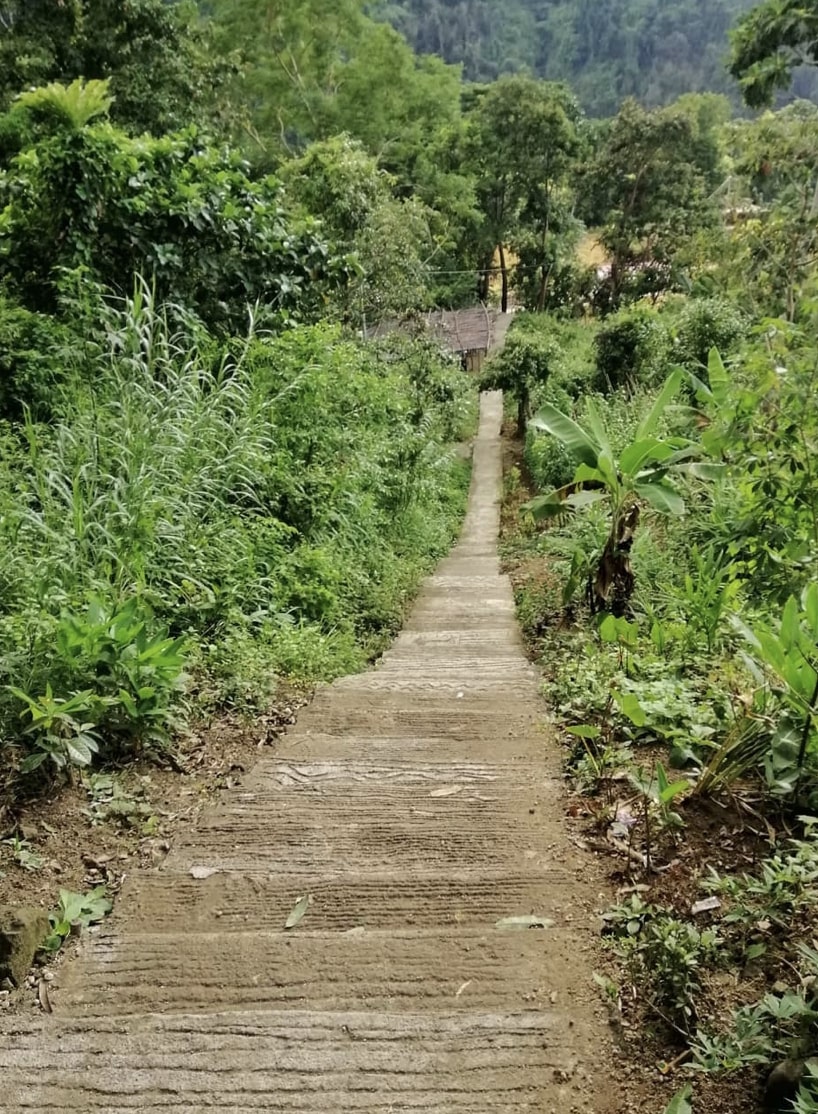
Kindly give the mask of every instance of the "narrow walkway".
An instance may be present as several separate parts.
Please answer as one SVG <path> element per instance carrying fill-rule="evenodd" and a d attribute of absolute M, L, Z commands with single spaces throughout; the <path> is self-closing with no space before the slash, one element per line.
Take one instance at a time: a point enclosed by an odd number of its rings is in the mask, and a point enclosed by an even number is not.
<path fill-rule="evenodd" d="M 543 728 L 535 675 L 521 649 L 509 579 L 500 575 L 496 548 L 501 484 L 500 397 L 483 397 L 469 512 L 460 542 L 427 583 L 401 636 L 376 670 L 323 688 L 275 757 L 266 758 L 174 849 L 162 871 L 129 883 L 103 936 L 90 940 L 61 977 L 52 1017 L 5 1019 L 0 1036 L 0 1111 L 171 1114 L 278 1112 L 293 1114 L 504 1114 L 576 1114 L 621 1109 L 617 1096 L 605 1096 L 602 1077 L 606 1029 L 590 978 L 591 900 L 561 821 L 556 761 Z M 304 918 L 288 932 L 283 925 L 300 896 L 312 897 Z M 498 921 L 534 915 L 541 928 L 501 927 Z"/>

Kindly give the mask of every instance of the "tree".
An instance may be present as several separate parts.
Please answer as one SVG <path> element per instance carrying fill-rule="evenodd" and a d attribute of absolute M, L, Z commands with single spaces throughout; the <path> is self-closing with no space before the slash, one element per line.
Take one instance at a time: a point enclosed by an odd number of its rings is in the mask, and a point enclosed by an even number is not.
<path fill-rule="evenodd" d="M 341 251 L 355 254 L 359 267 L 358 275 L 351 280 L 344 301 L 347 316 L 356 322 L 373 323 L 389 316 L 400 315 L 426 306 L 429 275 L 423 258 L 432 250 L 428 212 L 416 198 L 397 199 L 393 193 L 394 179 L 379 167 L 375 158 L 367 153 L 362 144 L 343 135 L 312 145 L 302 158 L 287 162 L 280 173 L 288 196 L 305 215 L 320 219 L 324 230 Z"/>
<path fill-rule="evenodd" d="M 486 268 L 490 267 L 496 252 L 499 256 L 502 284 L 502 312 L 508 310 L 509 274 L 506 259 L 506 246 L 520 227 L 532 229 L 539 247 L 537 267 L 542 271 L 538 303 L 544 303 L 550 269 L 548 252 L 560 191 L 564 186 L 568 168 L 578 146 L 577 125 L 580 112 L 567 89 L 524 77 L 506 77 L 482 92 L 470 117 L 466 152 L 467 164 L 475 175 L 478 201 L 483 214 Z"/>
<path fill-rule="evenodd" d="M 481 389 L 499 389 L 511 393 L 517 404 L 517 435 L 524 438 L 531 410 L 531 397 L 535 388 L 547 382 L 560 351 L 559 346 L 555 341 L 539 332 L 529 332 L 513 331 L 503 349 L 492 361 L 482 379 Z"/>
<path fill-rule="evenodd" d="M 775 93 L 790 86 L 795 68 L 802 65 L 815 65 L 818 61 L 818 6 L 808 0 L 766 0 L 742 18 L 732 37 L 730 71 L 740 82 L 744 98 L 748 105 L 757 108 L 771 104 Z"/>
<path fill-rule="evenodd" d="M 248 107 L 248 130 L 255 147 L 254 156 L 264 155 L 272 163 L 284 155 L 298 155 L 312 142 L 345 132 L 361 142 L 388 169 L 399 175 L 443 124 L 453 122 L 459 114 L 460 71 L 434 58 L 419 58 L 395 31 L 366 17 L 364 0 L 338 0 L 328 7 L 325 0 L 271 0 L 261 6 L 256 0 L 212 0 L 216 39 L 225 51 L 238 50 L 246 61 L 237 93 Z"/>
<path fill-rule="evenodd" d="M 604 288 L 607 308 L 616 308 L 625 296 L 637 297 L 672 287 L 678 279 L 677 266 L 689 238 L 713 216 L 703 148 L 691 112 L 677 109 L 646 111 L 631 99 L 623 105 L 582 176 L 581 190 L 586 193 L 585 203 L 604 221 L 599 238 L 610 257 L 610 271 Z"/>
<path fill-rule="evenodd" d="M 792 321 L 796 318 L 802 290 L 814 272 L 818 251 L 818 108 L 806 102 L 797 102 L 776 113 L 766 112 L 759 120 L 738 122 L 732 129 L 732 155 L 736 181 L 743 187 L 744 199 L 736 208 L 746 218 L 737 221 L 728 242 L 727 264 L 744 297 L 758 313 L 781 315 Z"/>
<path fill-rule="evenodd" d="M 210 118 L 214 103 L 214 89 L 220 87 L 227 67 L 206 54 L 206 37 L 195 21 L 195 10 L 189 6 L 157 0 L 0 0 L 0 110 L 7 109 L 15 96 L 25 89 L 55 81 L 67 84 L 78 78 L 109 80 L 114 102 L 111 118 L 130 131 L 158 134 Z"/>
<path fill-rule="evenodd" d="M 326 299 L 348 278 L 348 264 L 319 236 L 314 222 L 293 219 L 284 209 L 278 180 L 267 177 L 253 180 L 238 152 L 206 145 L 195 128 L 162 138 L 131 137 L 102 118 L 110 101 L 106 82 L 74 83 L 68 88 L 56 85 L 26 94 L 23 107 L 42 120 L 35 145 L 19 154 L 0 178 L 0 275 L 26 308 L 51 312 L 57 307 L 60 284 L 66 273 L 80 269 L 90 278 L 125 295 L 131 291 L 135 271 L 154 281 L 158 298 L 171 300 L 203 316 L 211 327 L 240 328 L 246 323 L 247 306 L 258 301 L 274 313 L 309 315 L 325 309 Z"/>

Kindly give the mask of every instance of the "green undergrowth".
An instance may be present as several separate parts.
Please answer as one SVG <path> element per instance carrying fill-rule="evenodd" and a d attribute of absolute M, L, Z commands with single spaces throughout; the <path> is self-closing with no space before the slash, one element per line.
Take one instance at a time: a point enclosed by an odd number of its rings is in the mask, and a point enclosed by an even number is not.
<path fill-rule="evenodd" d="M 46 769 L 165 743 L 185 717 L 226 706 L 248 711 L 270 704 L 279 679 L 324 680 L 363 668 L 399 625 L 419 581 L 451 544 L 464 511 L 470 467 L 454 449 L 474 428 L 474 393 L 466 376 L 430 345 L 400 340 L 364 345 L 332 325 L 300 326 L 278 336 L 259 334 L 218 341 L 193 319 L 156 303 L 141 287 L 134 298 L 114 308 L 101 306 L 95 327 L 51 398 L 52 420 L 8 422 L 0 428 L 0 734 L 6 763 Z"/>
<path fill-rule="evenodd" d="M 776 320 L 752 329 L 739 312 L 717 299 L 691 299 L 652 309 L 642 306 L 602 322 L 563 324 L 545 316 L 513 326 L 550 337 L 548 368 L 532 390 L 531 420 L 506 483 L 504 558 L 514 580 L 518 611 L 532 654 L 542 665 L 545 694 L 563 731 L 566 768 L 592 830 L 611 848 L 613 872 L 627 894 L 604 920 L 618 975 L 599 982 L 632 1027 L 645 1026 L 676 1050 L 687 1048 L 695 1104 L 697 1072 L 719 1077 L 747 1069 L 758 1072 L 759 1096 L 767 1073 L 781 1059 L 807 1061 L 797 1110 L 814 1110 L 808 1060 L 817 1050 L 818 906 L 818 587 L 816 581 L 818 487 L 811 466 L 818 430 L 810 400 L 816 365 L 808 332 Z"/>

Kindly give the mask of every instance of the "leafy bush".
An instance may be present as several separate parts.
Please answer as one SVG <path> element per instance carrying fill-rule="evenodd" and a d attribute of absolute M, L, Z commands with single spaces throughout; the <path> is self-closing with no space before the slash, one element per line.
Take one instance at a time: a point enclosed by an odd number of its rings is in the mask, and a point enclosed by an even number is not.
<path fill-rule="evenodd" d="M 635 894 L 628 902 L 616 907 L 604 916 L 612 939 L 612 947 L 626 963 L 633 985 L 638 988 L 647 982 L 654 1007 L 668 1014 L 673 1023 L 685 1030 L 689 1029 L 695 1017 L 695 999 L 700 987 L 700 970 L 717 960 L 720 938 L 714 929 L 699 929 L 691 923 L 680 920 L 666 911 L 645 903 Z"/>
<path fill-rule="evenodd" d="M 194 128 L 158 139 L 145 136 L 134 139 L 104 121 L 94 119 L 105 109 L 104 82 L 52 87 L 27 94 L 28 109 L 46 113 L 50 123 L 33 145 L 19 154 L 0 178 L 0 269 L 23 304 L 32 310 L 53 311 L 57 305 L 57 283 L 62 272 L 84 266 L 93 278 L 123 293 L 130 292 L 135 271 L 151 275 L 159 298 L 172 300 L 203 316 L 211 327 L 245 327 L 248 306 L 260 301 L 272 313 L 308 316 L 323 308 L 328 291 L 345 283 L 351 269 L 318 235 L 314 222 L 296 220 L 284 214 L 278 182 L 269 176 L 255 182 L 238 152 L 209 146 Z"/>
<path fill-rule="evenodd" d="M 499 389 L 509 392 L 517 402 L 517 426 L 519 436 L 524 435 L 531 408 L 532 395 L 537 387 L 541 387 L 546 383 L 560 356 L 560 346 L 554 337 L 541 332 L 515 330 L 510 335 L 502 351 L 491 360 L 481 380 L 481 389 Z"/>
<path fill-rule="evenodd" d="M 21 417 L 23 407 L 27 406 L 38 416 L 48 417 L 52 411 L 55 388 L 63 380 L 67 359 L 78 344 L 77 339 L 66 326 L 49 316 L 32 312 L 16 305 L 0 295 L 0 417 Z"/>
<path fill-rule="evenodd" d="M 595 375 L 592 382 L 593 389 L 607 394 L 624 386 L 632 390 L 639 384 L 651 384 L 660 380 L 669 355 L 669 336 L 661 320 L 655 312 L 642 307 L 637 307 L 621 311 L 607 320 L 596 336 Z"/>
<path fill-rule="evenodd" d="M 562 442 L 550 436 L 545 436 L 539 431 L 529 428 L 526 435 L 525 452 L 525 461 L 534 484 L 538 490 L 562 487 L 570 483 L 576 470 L 576 463 Z"/>
<path fill-rule="evenodd" d="M 707 367 L 709 353 L 712 348 L 717 348 L 724 357 L 734 352 L 745 335 L 748 327 L 748 319 L 735 304 L 722 298 L 692 299 L 685 304 L 676 322 L 674 356 L 675 361 L 695 371 Z"/>

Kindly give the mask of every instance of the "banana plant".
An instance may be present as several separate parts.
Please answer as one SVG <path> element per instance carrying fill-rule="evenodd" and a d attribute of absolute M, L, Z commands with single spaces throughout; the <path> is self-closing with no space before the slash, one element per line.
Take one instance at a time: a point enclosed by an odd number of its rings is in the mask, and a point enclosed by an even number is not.
<path fill-rule="evenodd" d="M 525 507 L 537 521 L 561 516 L 598 504 L 606 504 L 609 517 L 609 533 L 590 585 L 591 604 L 594 610 L 606 610 L 622 615 L 626 610 L 635 584 L 629 558 L 643 503 L 664 515 L 682 515 L 686 504 L 671 479 L 673 472 L 686 471 L 709 478 L 714 466 L 696 462 L 702 451 L 696 443 L 684 438 L 658 439 L 656 432 L 663 415 L 684 381 L 685 373 L 678 369 L 666 380 L 653 405 L 638 427 L 634 440 L 616 455 L 613 451 L 610 438 L 593 398 L 586 402 L 587 421 L 585 428 L 552 405 L 545 404 L 531 422 L 531 427 L 556 437 L 579 463 L 572 483 L 531 500 Z"/>
<path fill-rule="evenodd" d="M 806 586 L 799 600 L 792 595 L 784 606 L 780 619 L 773 625 L 758 621 L 750 625 L 734 615 L 733 626 L 749 645 L 751 652 L 745 659 L 760 686 L 769 685 L 787 711 L 787 717 L 782 721 L 779 743 L 793 735 L 792 724 L 800 725 L 794 743 L 795 770 L 790 785 L 792 792 L 796 792 L 803 772 L 810 741 L 814 746 L 818 721 L 818 584 L 814 581 Z"/>

